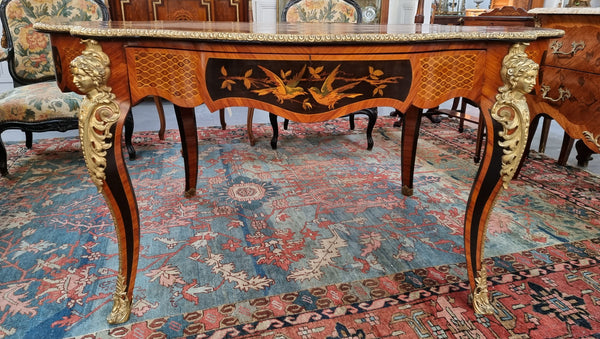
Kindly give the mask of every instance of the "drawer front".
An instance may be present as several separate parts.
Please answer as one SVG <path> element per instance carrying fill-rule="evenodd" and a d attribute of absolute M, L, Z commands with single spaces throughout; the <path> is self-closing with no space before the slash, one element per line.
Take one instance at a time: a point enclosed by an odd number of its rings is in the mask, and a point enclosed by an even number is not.
<path fill-rule="evenodd" d="M 600 118 L 600 75 L 563 69 L 552 67 L 542 67 L 540 71 L 540 84 L 542 88 L 542 92 L 538 94 L 539 98 L 554 107 L 571 122 L 578 125 L 590 126 L 596 123 Z"/>
<path fill-rule="evenodd" d="M 555 24 L 551 27 L 565 30 L 565 34 L 562 38 L 550 39 L 545 60 L 542 62 L 546 65 L 554 66 L 600 74 L 600 23 L 599 25 L 565 26 L 559 24 Z"/>
<path fill-rule="evenodd" d="M 205 103 L 211 108 L 242 106 L 241 101 L 250 101 L 258 108 L 272 112 L 295 121 L 323 121 L 352 110 L 367 100 L 373 106 L 388 106 L 413 104 L 418 107 L 432 108 L 458 96 L 477 100 L 481 92 L 486 56 L 484 50 L 452 50 L 439 52 L 394 54 L 388 53 L 357 54 L 342 60 L 334 53 L 327 55 L 315 55 L 310 53 L 310 48 L 299 48 L 297 53 L 282 54 L 260 53 L 237 53 L 234 59 L 231 53 L 137 47 L 127 47 L 126 52 L 129 81 L 132 103 L 138 102 L 147 96 L 160 96 L 179 106 L 192 107 Z"/>

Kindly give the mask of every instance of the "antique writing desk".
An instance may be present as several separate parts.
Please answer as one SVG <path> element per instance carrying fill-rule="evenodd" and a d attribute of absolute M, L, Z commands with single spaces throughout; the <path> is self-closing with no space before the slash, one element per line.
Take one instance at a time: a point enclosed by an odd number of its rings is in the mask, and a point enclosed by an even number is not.
<path fill-rule="evenodd" d="M 140 219 L 133 187 L 126 168 L 120 145 L 125 117 L 130 107 L 149 95 L 162 97 L 174 103 L 181 136 L 186 173 L 185 193 L 188 197 L 195 193 L 198 164 L 196 127 L 194 107 L 204 104 L 212 111 L 231 106 L 252 107 L 265 110 L 296 122 L 314 122 L 337 118 L 360 109 L 377 106 L 394 107 L 405 114 L 402 135 L 403 194 L 412 195 L 412 181 L 421 110 L 437 106 L 458 95 L 481 103 L 488 134 L 485 155 L 473 184 L 466 210 L 464 225 L 466 259 L 473 306 L 477 313 L 490 313 L 485 268 L 482 263 L 487 221 L 497 195 L 509 182 L 520 160 L 527 135 L 529 116 L 524 96 L 535 85 L 537 66 L 524 51 L 528 43 L 546 43 L 546 38 L 561 36 L 562 30 L 515 27 L 467 27 L 428 25 L 282 24 L 268 27 L 246 23 L 109 22 L 89 23 L 35 24 L 37 29 L 51 34 L 58 84 L 64 90 L 74 90 L 87 94 L 80 116 L 80 135 L 84 156 L 91 178 L 105 198 L 113 217 L 118 236 L 120 265 L 113 306 L 107 321 L 114 323 L 125 322 L 129 316 L 139 254 Z"/>

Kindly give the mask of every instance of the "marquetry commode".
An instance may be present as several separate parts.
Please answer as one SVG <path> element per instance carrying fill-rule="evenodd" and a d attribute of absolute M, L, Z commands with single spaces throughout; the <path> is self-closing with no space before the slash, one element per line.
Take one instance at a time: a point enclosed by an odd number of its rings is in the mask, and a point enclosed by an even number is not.
<path fill-rule="evenodd" d="M 600 128 L 600 8 L 573 8 L 538 8 L 530 10 L 529 14 L 534 14 L 538 26 L 546 28 L 555 28 L 565 30 L 565 35 L 560 38 L 551 39 L 540 63 L 539 84 L 535 96 L 530 97 L 529 103 L 532 118 L 541 114 L 545 114 L 557 121 L 567 134 L 564 144 L 571 144 L 564 147 L 559 158 L 567 157 L 573 139 L 582 139 L 576 145 L 578 153 L 577 158 L 579 165 L 585 165 L 592 151 L 589 149 L 598 150 L 599 136 L 589 132 Z"/>

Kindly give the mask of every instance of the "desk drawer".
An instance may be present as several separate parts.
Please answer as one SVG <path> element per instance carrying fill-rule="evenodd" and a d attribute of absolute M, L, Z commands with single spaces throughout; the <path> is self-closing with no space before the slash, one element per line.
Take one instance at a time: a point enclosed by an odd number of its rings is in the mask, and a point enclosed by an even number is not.
<path fill-rule="evenodd" d="M 132 47 L 126 47 L 127 67 L 132 102 L 136 103 L 148 96 L 160 96 L 179 106 L 192 107 L 205 103 L 210 107 L 214 102 L 227 107 L 240 106 L 240 100 L 251 100 L 262 110 L 284 110 L 297 116 L 329 117 L 330 112 L 345 114 L 340 108 L 350 109 L 363 101 L 370 101 L 373 106 L 392 106 L 396 103 L 404 104 L 409 101 L 417 107 L 435 107 L 455 97 L 465 97 L 476 100 L 480 94 L 484 74 L 486 55 L 484 50 L 472 50 L 462 49 L 423 53 L 356 53 L 342 58 L 336 53 L 317 54 L 312 51 L 313 46 L 299 47 L 288 54 L 256 53 L 230 53 L 196 50 Z"/>
<path fill-rule="evenodd" d="M 546 58 L 544 62 L 545 65 L 560 67 L 594 73 L 600 73 L 600 25 L 587 25 L 579 27 L 569 27 L 558 25 L 552 25 L 552 28 L 563 29 L 567 33 L 562 38 L 556 39 L 551 39 L 549 43 Z"/>
<path fill-rule="evenodd" d="M 600 116 L 600 75 L 545 66 L 541 68 L 540 75 L 540 83 L 543 92 L 538 94 L 543 101 L 555 107 L 573 123 L 584 125 L 586 121 L 597 120 Z M 543 91 L 547 88 L 547 92 Z"/>

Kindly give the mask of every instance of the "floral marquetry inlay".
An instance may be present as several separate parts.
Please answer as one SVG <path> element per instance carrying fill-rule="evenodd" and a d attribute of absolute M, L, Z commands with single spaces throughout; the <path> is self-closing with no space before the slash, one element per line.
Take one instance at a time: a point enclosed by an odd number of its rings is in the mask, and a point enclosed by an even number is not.
<path fill-rule="evenodd" d="M 412 81 L 412 68 L 409 60 L 401 61 L 394 64 L 383 61 L 361 61 L 345 62 L 329 61 L 309 62 L 300 60 L 296 61 L 260 60 L 236 60 L 211 58 L 208 62 L 206 73 L 207 82 L 219 84 L 219 86 L 210 86 L 209 92 L 212 99 L 216 100 L 234 95 L 258 100 L 283 107 L 292 111 L 305 114 L 323 113 L 357 101 L 384 97 L 405 100 Z"/>

